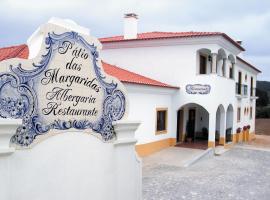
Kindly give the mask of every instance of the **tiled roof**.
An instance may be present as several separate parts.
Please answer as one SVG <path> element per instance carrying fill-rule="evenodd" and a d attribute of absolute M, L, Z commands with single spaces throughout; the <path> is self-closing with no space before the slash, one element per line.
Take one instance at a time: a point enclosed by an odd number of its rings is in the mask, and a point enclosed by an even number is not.
<path fill-rule="evenodd" d="M 29 53 L 29 51 L 27 45 L 23 44 L 23 45 L 12 46 L 10 47 L 0 48 L 0 61 L 12 58 L 27 58 Z"/>
<path fill-rule="evenodd" d="M 195 32 L 192 31 L 188 32 L 151 32 L 141 33 L 137 34 L 137 38 L 135 39 L 124 39 L 124 37 L 123 35 L 119 36 L 107 37 L 103 38 L 99 38 L 100 42 L 102 43 L 119 42 L 125 41 L 144 40 L 160 39 L 177 38 L 187 38 L 213 36 L 221 36 L 223 37 L 238 48 L 243 51 L 245 50 L 243 47 L 230 37 L 227 34 L 219 32 Z"/>
<path fill-rule="evenodd" d="M 237 58 L 236 56 L 237 60 L 239 60 L 247 65 L 251 68 L 260 73 L 261 73 L 261 71 L 251 64 L 241 58 L 237 56 Z"/>
<path fill-rule="evenodd" d="M 120 81 L 128 83 L 145 85 L 161 87 L 178 89 L 180 88 L 172 86 L 141 75 L 122 69 L 114 65 L 111 65 L 107 63 L 103 62 L 102 61 L 103 67 L 106 73 L 119 79 Z M 0 48 L 0 61 L 7 59 L 14 58 L 22 58 L 27 59 L 29 54 L 29 50 L 27 45 L 23 44 L 25 45 L 12 46 L 10 47 Z"/>

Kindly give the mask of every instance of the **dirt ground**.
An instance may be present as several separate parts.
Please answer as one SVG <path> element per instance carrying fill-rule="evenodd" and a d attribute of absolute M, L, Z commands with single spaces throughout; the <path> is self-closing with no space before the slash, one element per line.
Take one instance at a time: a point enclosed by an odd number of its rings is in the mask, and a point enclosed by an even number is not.
<path fill-rule="evenodd" d="M 256 122 L 255 126 L 256 130 L 255 131 L 256 135 L 269 135 L 270 137 L 270 119 L 256 119 L 255 124 Z"/>

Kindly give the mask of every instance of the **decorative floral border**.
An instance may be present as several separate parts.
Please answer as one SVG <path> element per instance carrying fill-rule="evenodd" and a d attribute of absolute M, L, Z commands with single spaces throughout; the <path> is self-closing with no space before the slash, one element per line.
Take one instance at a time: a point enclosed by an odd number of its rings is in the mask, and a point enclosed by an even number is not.
<path fill-rule="evenodd" d="M 105 81 L 106 77 L 102 72 L 100 67 L 98 65 L 98 59 L 99 55 L 97 48 L 94 44 L 90 44 L 81 36 L 75 32 L 67 32 L 60 34 L 56 34 L 53 32 L 48 34 L 45 40 L 46 48 L 46 53 L 38 64 L 33 63 L 34 69 L 30 70 L 26 70 L 21 67 L 21 63 L 17 66 L 10 66 L 11 73 L 0 73 L 0 117 L 5 118 L 22 118 L 23 124 L 17 129 L 16 134 L 12 137 L 11 142 L 17 145 L 24 147 L 30 146 L 37 137 L 37 136 L 46 134 L 50 129 L 66 130 L 72 128 L 83 130 L 84 129 L 91 129 L 100 134 L 105 142 L 114 138 L 114 132 L 112 122 L 119 120 L 124 116 L 126 104 L 126 99 L 122 91 L 118 90 L 118 84 L 113 82 L 109 83 Z M 67 121 L 61 120 L 56 120 L 50 124 L 44 124 L 36 108 L 39 104 L 35 87 L 35 79 L 47 68 L 57 49 L 63 45 L 65 40 L 68 40 L 73 43 L 78 43 L 88 50 L 91 55 L 95 74 L 104 92 L 104 98 L 102 106 L 102 115 L 97 121 L 93 122 L 86 120 L 71 120 Z"/>

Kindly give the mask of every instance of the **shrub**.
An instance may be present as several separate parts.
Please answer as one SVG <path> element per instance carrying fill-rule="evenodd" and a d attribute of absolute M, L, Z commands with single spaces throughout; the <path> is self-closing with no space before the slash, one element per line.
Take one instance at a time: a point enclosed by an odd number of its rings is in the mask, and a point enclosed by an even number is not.
<path fill-rule="evenodd" d="M 257 107 L 256 112 L 256 118 L 270 118 L 270 106 L 266 107 Z"/>
<path fill-rule="evenodd" d="M 241 128 L 239 128 L 241 127 L 237 128 L 236 132 L 239 133 L 241 132 Z"/>

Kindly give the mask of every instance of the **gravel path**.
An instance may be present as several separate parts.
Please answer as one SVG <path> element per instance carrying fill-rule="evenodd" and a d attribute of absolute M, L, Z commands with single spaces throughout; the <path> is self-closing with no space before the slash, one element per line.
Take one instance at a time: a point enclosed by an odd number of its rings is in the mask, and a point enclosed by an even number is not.
<path fill-rule="evenodd" d="M 205 159 L 188 168 L 183 168 L 171 165 L 148 165 L 143 168 L 143 200 L 176 200 L 185 199 L 189 200 L 193 199 L 200 200 L 224 200 L 228 199 L 233 200 L 270 200 L 270 152 L 234 148 L 221 156 L 217 156 Z"/>

